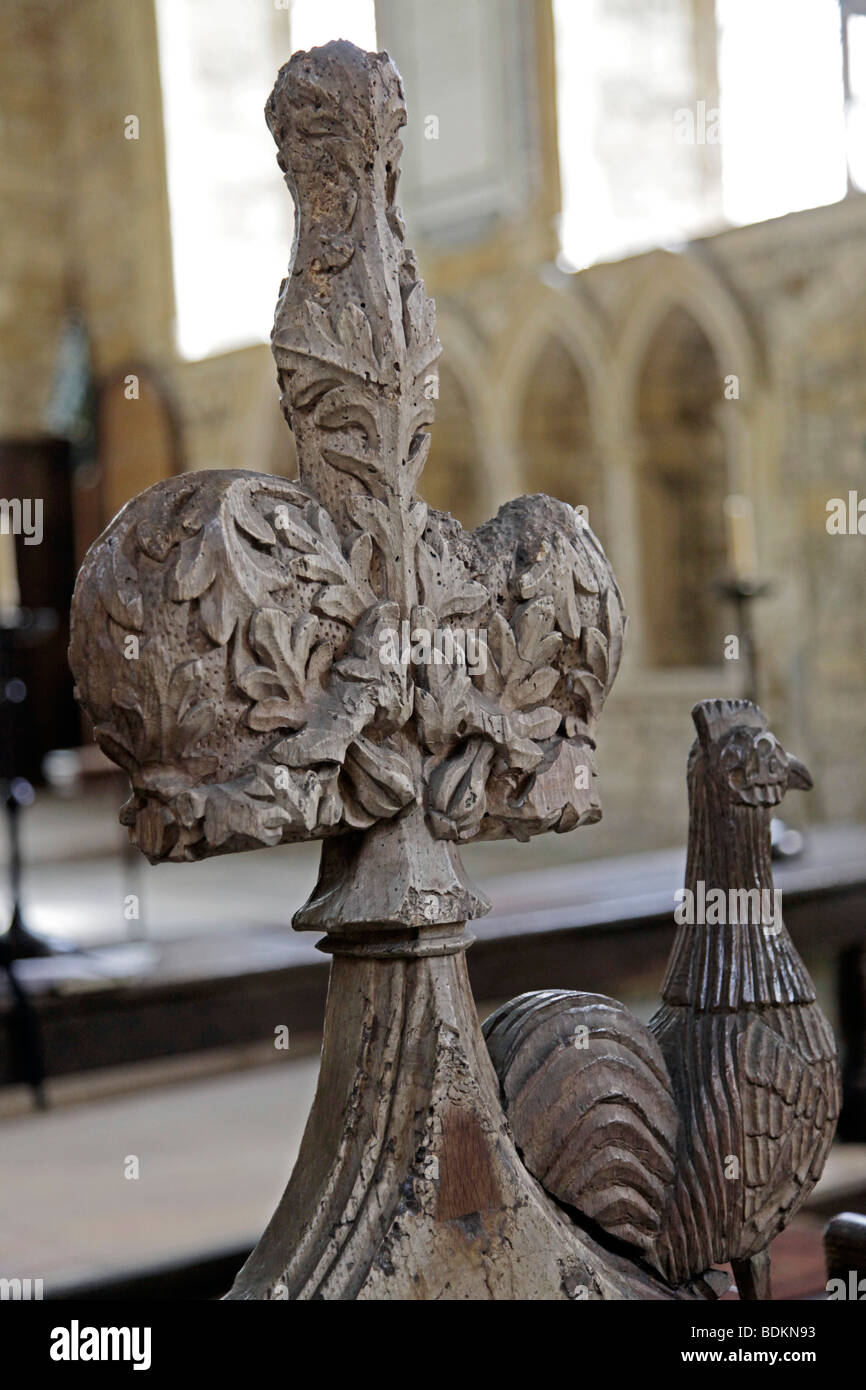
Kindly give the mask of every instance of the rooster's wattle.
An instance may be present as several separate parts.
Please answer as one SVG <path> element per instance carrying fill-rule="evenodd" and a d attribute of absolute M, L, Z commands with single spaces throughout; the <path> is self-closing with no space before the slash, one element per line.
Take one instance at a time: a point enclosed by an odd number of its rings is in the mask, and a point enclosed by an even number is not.
<path fill-rule="evenodd" d="M 741 1297 L 769 1298 L 769 1244 L 798 1210 L 821 1174 L 833 1136 L 841 1098 L 835 1041 L 808 974 L 775 908 L 770 850 L 770 815 L 789 788 L 812 786 L 806 768 L 782 749 L 759 708 L 745 700 L 702 701 L 692 712 L 698 735 L 689 757 L 689 848 L 680 924 L 662 988 L 662 1004 L 647 1027 L 611 998 L 568 991 L 543 991 L 519 996 L 490 1015 L 483 1028 L 513 1132 L 528 1168 L 549 1192 L 608 1233 L 637 1247 L 673 1286 L 698 1276 L 715 1263 L 731 1260 Z M 707 907 L 689 921 L 688 903 Z"/>

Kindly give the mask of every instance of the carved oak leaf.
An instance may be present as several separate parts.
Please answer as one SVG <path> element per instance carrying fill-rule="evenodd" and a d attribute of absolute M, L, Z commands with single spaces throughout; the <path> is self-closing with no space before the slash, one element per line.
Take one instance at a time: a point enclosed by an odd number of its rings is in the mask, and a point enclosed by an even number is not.
<path fill-rule="evenodd" d="M 468 674 L 458 666 L 446 667 L 431 665 L 426 673 L 427 689 L 416 683 L 415 690 L 415 707 L 420 735 L 426 748 L 433 754 L 444 756 L 454 747 L 460 737 L 470 712 L 474 692 Z"/>
<path fill-rule="evenodd" d="M 417 263 L 413 252 L 407 252 L 401 270 L 401 290 L 404 308 L 403 314 L 407 345 L 419 370 L 426 365 L 424 358 L 426 345 L 436 336 L 435 307 L 418 275 Z M 421 351 L 415 353 L 416 344 Z"/>
<path fill-rule="evenodd" d="M 377 727 L 385 732 L 393 732 L 403 727 L 412 714 L 412 696 L 407 665 L 401 660 L 393 662 L 384 658 L 391 655 L 392 640 L 398 624 L 399 610 L 397 603 L 384 602 L 375 604 L 367 613 L 354 631 L 346 654 L 334 666 L 336 686 L 346 698 L 351 684 L 360 684 L 371 690 L 375 705 Z"/>
<path fill-rule="evenodd" d="M 280 842 L 285 827 L 293 818 L 289 809 L 276 803 L 273 790 L 263 783 L 263 779 L 254 773 L 234 781 L 201 787 L 183 794 L 176 800 L 180 824 L 187 829 L 198 827 L 208 843 L 218 848 L 234 837 L 258 845 L 273 845 Z"/>
<path fill-rule="evenodd" d="M 537 664 L 553 654 L 559 646 L 552 641 L 553 607 L 549 600 L 542 599 L 516 608 L 511 625 L 497 612 L 492 618 L 486 644 L 486 668 L 478 680 L 480 691 L 467 724 L 467 731 L 484 733 L 493 740 L 502 753 L 509 767 L 528 771 L 537 766 L 543 755 L 536 743 L 555 734 L 562 720 L 558 711 L 540 703 L 549 696 L 559 679 L 557 668 Z M 528 655 L 521 656 L 520 645 Z"/>
<path fill-rule="evenodd" d="M 607 632 L 594 627 L 585 628 L 581 634 L 580 649 L 580 665 L 566 674 L 566 688 L 577 708 L 576 712 L 566 715 L 565 732 L 569 737 L 588 736 L 589 728 L 599 718 L 607 690 L 613 682 L 621 660 L 624 632 L 624 626 L 618 606 L 614 603 L 612 593 L 608 590 L 603 616 Z"/>
<path fill-rule="evenodd" d="M 178 821 L 178 835 L 168 857 L 177 861 L 197 857 L 197 849 L 202 840 L 220 850 L 233 841 L 232 848 L 247 848 L 277 844 L 288 835 L 305 839 L 313 833 L 338 824 L 342 811 L 336 787 L 337 767 L 296 772 L 283 766 L 260 763 L 256 769 L 228 782 L 208 784 L 183 791 L 173 802 Z M 155 826 L 154 835 L 161 840 L 163 827 Z M 162 851 L 159 845 L 153 852 L 157 856 Z"/>
<path fill-rule="evenodd" d="M 486 668 L 479 680 L 481 691 L 496 699 L 504 711 L 521 710 L 538 704 L 551 694 L 559 679 L 557 668 L 545 664 L 558 653 L 562 638 L 554 629 L 554 603 L 547 597 L 519 606 L 515 611 L 510 625 L 499 612 L 493 615 L 486 643 L 487 655 Z"/>
<path fill-rule="evenodd" d="M 331 585 L 320 591 L 315 600 L 315 606 L 324 614 L 350 624 L 354 623 L 365 609 L 375 602 L 375 595 L 369 583 L 369 578 L 372 550 L 372 539 L 369 533 L 362 533 L 351 544 L 347 561 L 345 582 Z"/>
<path fill-rule="evenodd" d="M 291 823 L 291 815 L 284 807 L 274 804 L 272 799 L 256 798 L 239 787 L 229 784 L 220 784 L 207 801 L 204 819 L 204 834 L 207 841 L 218 847 L 235 835 L 263 845 L 279 844 L 285 824 Z"/>
<path fill-rule="evenodd" d="M 396 549 L 393 531 L 394 520 L 386 504 L 378 497 L 353 494 L 345 498 L 345 509 L 350 519 L 361 529 L 370 533 L 381 555 L 386 577 L 385 590 L 389 593 L 398 593 L 400 586 L 399 568 L 395 555 Z M 418 500 L 411 504 L 403 515 L 401 545 L 407 554 L 413 552 L 427 524 L 428 510 L 425 502 Z"/>
<path fill-rule="evenodd" d="M 346 307 L 335 326 L 326 308 L 310 299 L 306 299 L 302 310 L 307 316 L 314 343 L 317 338 L 331 350 L 327 357 L 336 361 L 349 360 L 353 346 L 358 351 L 362 360 L 373 373 L 377 368 L 369 323 L 356 304 Z M 347 310 L 356 310 L 355 315 L 347 314 Z"/>
<path fill-rule="evenodd" d="M 394 631 L 400 611 L 394 602 L 377 603 L 367 612 L 353 632 L 345 655 L 332 665 L 327 698 L 318 700 L 312 708 L 307 725 L 275 747 L 274 756 L 288 766 L 299 767 L 325 762 L 343 763 L 349 745 L 372 723 L 386 733 L 400 729 L 411 715 L 412 703 L 405 667 L 401 663 L 391 666 L 382 663 L 382 631 Z"/>
<path fill-rule="evenodd" d="M 252 482 L 237 478 L 226 491 L 215 514 L 181 542 L 169 593 L 175 601 L 199 600 L 199 615 L 202 626 L 211 640 L 223 646 L 228 642 L 249 601 L 258 602 L 272 588 L 284 581 L 271 555 L 240 542 L 240 532 L 263 546 L 274 546 L 276 537 L 268 522 L 250 504 Z"/>
<path fill-rule="evenodd" d="M 435 755 L 445 758 L 466 733 L 488 740 L 502 754 L 507 767 L 527 772 L 538 766 L 545 754 L 539 743 L 554 736 L 562 720 L 557 710 L 542 703 L 556 686 L 560 675 L 555 667 L 543 664 L 559 651 L 561 635 L 553 631 L 554 613 L 552 600 L 545 598 L 517 607 L 510 626 L 500 613 L 494 614 L 483 653 L 487 661 L 475 685 L 469 677 L 460 647 L 455 647 L 455 661 L 427 666 L 416 687 L 416 709 L 424 745 Z M 435 787 L 430 804 L 436 812 L 445 812 L 454 791 L 468 769 L 467 757 L 474 767 L 467 786 L 471 785 L 477 803 L 477 778 L 487 773 L 491 759 L 478 760 L 464 749 L 457 759 L 461 774 L 442 766 L 431 774 Z M 432 629 L 436 619 L 428 609 L 416 610 L 416 623 Z M 440 823 L 447 825 L 449 812 Z"/>
<path fill-rule="evenodd" d="M 589 643 L 583 642 L 583 656 L 588 665 L 588 669 L 575 669 L 566 675 L 566 687 L 569 694 L 578 707 L 578 713 L 566 716 L 566 732 L 571 736 L 581 733 L 586 725 L 599 717 L 604 700 L 605 686 L 603 674 L 598 674 L 598 642 L 603 640 L 596 629 L 584 629 L 584 639 L 590 639 L 593 650 L 586 650 Z M 606 646 L 602 645 L 602 651 L 606 652 Z M 606 663 L 606 659 L 602 664 L 602 671 Z"/>
<path fill-rule="evenodd" d="M 302 614 L 293 621 L 286 611 L 274 608 L 260 608 L 254 613 L 250 622 L 249 641 L 253 650 L 270 664 L 250 667 L 238 675 L 237 684 L 243 692 L 256 702 L 247 716 L 248 726 L 260 732 L 284 727 L 297 728 L 307 720 L 309 703 L 321 690 L 322 678 L 330 662 L 330 648 L 324 643 L 314 644 L 319 628 L 318 619 L 309 614 Z"/>
<path fill-rule="evenodd" d="M 465 565 L 451 554 L 447 540 L 434 518 L 415 549 L 419 590 L 423 604 L 441 620 L 454 616 L 474 613 L 488 601 L 489 593 L 483 585 L 470 577 Z"/>
<path fill-rule="evenodd" d="M 504 713 L 484 701 L 479 695 L 473 705 L 466 723 L 466 731 L 481 734 L 490 739 L 502 755 L 507 768 L 527 772 L 535 768 L 543 758 L 543 749 L 537 745 L 555 735 L 560 722 L 559 711 L 543 706 L 535 710 Z"/>
<path fill-rule="evenodd" d="M 346 512 L 359 528 L 369 530 L 381 552 L 386 556 L 392 551 L 394 543 L 392 517 L 386 505 L 380 499 L 363 495 L 349 495 L 345 501 Z M 426 503 L 418 499 L 409 507 L 404 528 L 404 538 L 407 546 L 415 546 L 423 533 L 428 520 L 428 509 Z"/>
<path fill-rule="evenodd" d="M 109 549 L 110 560 L 100 568 L 97 584 L 100 599 L 107 613 L 125 631 L 141 631 L 144 621 L 144 610 L 138 571 L 134 561 L 134 547 L 128 534 L 121 543 L 114 542 Z"/>
<path fill-rule="evenodd" d="M 542 542 L 536 562 L 519 579 L 519 590 L 522 598 L 526 600 L 549 594 L 553 600 L 557 625 L 566 637 L 576 639 L 580 636 L 581 626 L 576 593 L 598 594 L 598 582 L 585 555 L 560 534 L 551 540 L 546 539 Z"/>
<path fill-rule="evenodd" d="M 393 519 L 386 504 L 379 498 L 363 495 L 352 494 L 345 499 L 346 512 L 358 527 L 370 531 L 383 556 L 388 557 L 394 549 Z M 403 539 L 407 549 L 414 548 L 424 531 L 428 517 L 427 504 L 417 499 L 407 510 L 403 527 Z"/>
<path fill-rule="evenodd" d="M 301 578 L 322 584 L 315 597 L 313 606 L 321 613 L 353 626 L 365 611 L 376 603 L 376 596 L 369 582 L 372 542 L 369 534 L 363 533 L 355 538 L 346 557 L 338 533 L 327 511 L 311 500 L 302 514 L 294 508 L 286 507 L 281 511 L 279 529 L 286 543 L 302 553 L 292 564 L 293 571 Z"/>
<path fill-rule="evenodd" d="M 361 494 L 351 494 L 345 498 L 345 509 L 348 516 L 361 530 L 370 532 L 381 552 L 388 553 L 391 549 L 393 544 L 391 515 L 385 503 L 377 498 Z M 426 505 L 424 511 L 426 516 Z"/>
<path fill-rule="evenodd" d="M 376 709 L 373 691 L 367 686 L 359 685 L 348 693 L 342 708 L 335 699 L 323 703 L 314 709 L 308 722 L 298 732 L 283 740 L 272 750 L 273 756 L 289 767 L 301 768 L 322 763 L 342 763 L 349 745 L 372 720 Z"/>
<path fill-rule="evenodd" d="M 456 642 L 453 649 L 454 661 L 434 661 L 417 670 L 414 697 L 419 730 L 423 743 L 432 754 L 444 756 L 456 745 L 462 735 L 475 693 L 466 668 L 464 653 Z M 413 610 L 412 620 L 413 630 L 426 629 L 433 636 L 437 625 L 436 615 L 428 608 L 420 607 Z"/>
<path fill-rule="evenodd" d="M 202 750 L 195 754 L 196 747 L 213 729 L 216 718 L 215 705 L 200 697 L 208 658 L 193 658 L 171 669 L 150 662 L 146 645 L 139 660 L 136 686 L 122 679 L 112 690 L 114 721 L 97 725 L 95 734 L 104 750 L 130 772 L 142 764 L 165 764 L 171 769 L 182 763 L 192 774 L 202 774 L 212 769 L 217 761 L 216 754 Z"/>

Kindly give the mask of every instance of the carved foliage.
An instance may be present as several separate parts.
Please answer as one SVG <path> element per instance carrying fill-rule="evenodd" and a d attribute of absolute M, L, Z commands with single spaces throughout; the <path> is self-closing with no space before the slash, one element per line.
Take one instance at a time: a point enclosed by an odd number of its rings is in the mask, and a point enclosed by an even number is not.
<path fill-rule="evenodd" d="M 405 620 L 399 604 L 378 594 L 393 583 L 383 505 L 372 498 L 352 498 L 348 528 L 341 536 L 329 514 L 303 488 L 263 476 L 214 473 L 159 484 L 119 516 L 82 571 L 76 598 L 72 660 L 82 698 L 94 714 L 97 737 L 106 751 L 130 773 L 135 793 L 123 816 L 151 857 L 187 858 L 229 849 L 361 828 L 423 800 L 435 835 L 454 840 L 564 828 L 594 816 L 593 728 L 619 656 L 623 624 L 614 586 L 600 594 L 560 568 L 583 541 L 569 508 L 560 507 L 560 519 L 574 534 L 521 573 L 518 554 L 509 563 L 508 600 L 495 608 L 483 573 L 489 549 L 508 552 L 514 519 L 480 544 L 416 503 L 408 516 L 416 538 L 417 602 Z M 579 582 L 596 620 L 583 624 L 574 605 L 565 612 L 572 637 L 561 629 L 556 603 Z M 531 513 L 532 498 L 508 508 Z"/>
<path fill-rule="evenodd" d="M 190 474 L 156 486 L 124 509 L 87 557 L 76 591 L 71 662 L 102 747 L 129 772 L 134 788 L 123 817 L 151 858 L 185 858 L 370 826 L 421 803 L 436 836 L 455 840 L 568 829 L 600 815 L 594 789 L 594 727 L 619 662 L 624 624 L 618 592 L 601 548 L 571 508 L 542 497 L 519 499 L 472 535 L 425 505 L 414 492 L 428 450 L 437 342 L 433 310 L 404 237 L 396 196 L 401 127 L 406 120 L 400 79 L 389 60 L 340 43 L 293 56 L 279 76 L 267 113 L 300 220 L 291 270 L 281 290 L 272 340 L 287 415 L 297 438 L 299 483 L 239 472 Z"/>

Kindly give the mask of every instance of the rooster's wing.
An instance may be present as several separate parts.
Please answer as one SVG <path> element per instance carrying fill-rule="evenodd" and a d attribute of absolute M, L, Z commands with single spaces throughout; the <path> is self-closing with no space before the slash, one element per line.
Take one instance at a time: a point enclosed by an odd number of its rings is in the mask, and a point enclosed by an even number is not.
<path fill-rule="evenodd" d="M 739 1042 L 743 1136 L 744 1222 L 744 1248 L 762 1248 L 788 1221 L 807 1196 L 822 1171 L 833 1136 L 839 1106 L 838 1079 L 832 1035 L 822 1016 L 817 1016 L 796 1040 L 796 1046 L 764 1022 L 755 1019 L 746 1029 Z"/>

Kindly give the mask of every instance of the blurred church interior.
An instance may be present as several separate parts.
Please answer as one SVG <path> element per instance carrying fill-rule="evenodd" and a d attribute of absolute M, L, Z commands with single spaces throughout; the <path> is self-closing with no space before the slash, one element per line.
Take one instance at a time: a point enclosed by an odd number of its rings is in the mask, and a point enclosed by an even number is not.
<path fill-rule="evenodd" d="M 481 1016 L 508 994 L 551 983 L 606 991 L 649 1013 L 670 939 L 671 892 L 681 883 L 687 818 L 685 770 L 696 700 L 756 691 L 776 733 L 811 769 L 815 790 L 786 809 L 778 881 L 790 897 L 786 918 L 844 1041 L 847 1101 L 842 1137 L 810 1208 L 786 1235 L 777 1296 L 815 1296 L 823 1286 L 819 1233 L 829 1213 L 866 1209 L 866 504 L 859 533 L 857 504 L 866 482 L 866 0 L 209 0 L 5 0 L 0 9 L 0 180 L 5 253 L 0 264 L 0 496 L 44 499 L 43 544 L 0 534 L 0 607 L 50 614 L 40 640 L 10 652 L 4 717 L 16 733 L 3 775 L 17 800 L 23 862 L 21 908 L 29 928 L 73 949 L 19 962 L 39 1056 L 30 1056 L 10 992 L 0 995 L 0 1266 L 66 1289 L 137 1277 L 149 1291 L 212 1290 L 269 1217 L 295 1154 L 313 1089 L 327 964 L 287 924 L 315 879 L 314 845 L 153 870 L 127 853 L 117 821 L 124 780 L 93 748 L 75 703 L 65 656 L 71 588 L 84 552 L 126 500 L 173 472 L 237 467 L 295 476 L 293 444 L 280 413 L 268 335 L 292 240 L 292 207 L 261 112 L 278 68 L 294 52 L 340 36 L 393 55 L 409 99 L 400 192 L 407 233 L 436 306 L 443 350 L 432 449 L 420 486 L 427 501 L 475 527 L 515 495 L 545 491 L 583 509 L 611 558 L 631 618 L 626 660 L 605 710 L 598 753 L 604 820 L 579 834 L 469 847 L 464 860 L 495 903 L 469 959 Z M 827 526 L 831 499 L 846 500 L 847 531 Z M 140 1156 L 141 1178 L 124 1178 L 126 1156 Z M 45 1109 L 33 1110 L 33 1065 Z"/>

